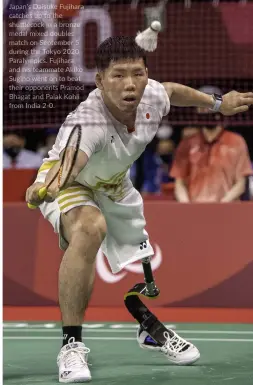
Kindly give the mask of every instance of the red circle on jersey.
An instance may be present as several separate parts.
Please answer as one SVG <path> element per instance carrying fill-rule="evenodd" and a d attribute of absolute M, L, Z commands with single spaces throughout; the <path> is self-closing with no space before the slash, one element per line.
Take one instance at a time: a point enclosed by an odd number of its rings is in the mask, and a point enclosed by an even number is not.
<path fill-rule="evenodd" d="M 130 133 L 131 133 L 135 131 L 135 128 L 129 128 L 127 129 L 129 134 Z"/>
<path fill-rule="evenodd" d="M 149 119 L 150 118 L 150 114 L 148 113 L 146 113 L 146 118 Z"/>

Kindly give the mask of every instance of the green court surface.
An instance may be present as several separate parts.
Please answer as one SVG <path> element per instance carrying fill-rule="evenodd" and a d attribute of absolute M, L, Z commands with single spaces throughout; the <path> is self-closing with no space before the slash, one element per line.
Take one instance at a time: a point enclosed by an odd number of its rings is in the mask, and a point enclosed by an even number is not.
<path fill-rule="evenodd" d="M 127 323 L 123 324 L 95 323 L 84 324 L 84 341 L 91 350 L 90 359 L 93 384 L 108 385 L 145 385 L 149 384 L 172 385 L 253 385 L 253 325 L 247 324 L 176 324 L 176 330 L 179 334 L 193 342 L 199 349 L 201 353 L 201 358 L 194 366 L 182 367 L 169 364 L 164 355 L 140 349 L 136 341 L 135 334 L 136 324 Z M 61 331 L 60 324 L 52 323 L 44 324 L 19 322 L 21 323 L 4 323 L 4 352 L 4 385 L 50 385 L 58 383 L 56 359 L 61 343 Z"/>

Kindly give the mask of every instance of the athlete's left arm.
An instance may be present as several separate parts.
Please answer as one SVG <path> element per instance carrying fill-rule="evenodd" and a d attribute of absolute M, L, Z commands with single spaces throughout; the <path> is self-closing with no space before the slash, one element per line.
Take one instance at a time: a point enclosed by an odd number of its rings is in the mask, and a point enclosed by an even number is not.
<path fill-rule="evenodd" d="M 170 99 L 171 105 L 175 106 L 184 107 L 199 107 L 213 109 L 215 102 L 212 96 L 187 86 L 181 84 L 169 82 L 164 82 L 166 83 L 162 83 Z M 228 116 L 234 115 L 238 113 L 248 111 L 249 107 L 253 104 L 253 92 L 241 93 L 233 90 L 223 96 L 223 100 L 220 107 L 220 111 L 223 115 Z"/>

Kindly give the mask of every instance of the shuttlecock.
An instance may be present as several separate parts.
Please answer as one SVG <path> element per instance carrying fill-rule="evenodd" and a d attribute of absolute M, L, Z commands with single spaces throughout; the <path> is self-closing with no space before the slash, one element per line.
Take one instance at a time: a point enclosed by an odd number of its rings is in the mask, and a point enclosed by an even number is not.
<path fill-rule="evenodd" d="M 142 32 L 138 32 L 136 37 L 135 40 L 138 45 L 143 49 L 150 52 L 154 51 L 157 47 L 158 33 L 160 32 L 161 28 L 161 23 L 158 21 L 152 21 L 151 26 Z"/>

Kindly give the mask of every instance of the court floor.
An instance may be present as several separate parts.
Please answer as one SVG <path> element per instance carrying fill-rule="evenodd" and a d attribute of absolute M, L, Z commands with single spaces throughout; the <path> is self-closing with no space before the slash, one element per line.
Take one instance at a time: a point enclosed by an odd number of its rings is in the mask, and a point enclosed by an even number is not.
<path fill-rule="evenodd" d="M 197 345 L 201 353 L 201 358 L 195 365 L 187 367 L 180 367 L 169 364 L 165 357 L 160 354 L 143 350 L 138 347 L 135 336 L 136 332 L 136 323 L 93 323 L 84 324 L 83 336 L 87 346 L 91 349 L 90 360 L 93 384 L 114 385 L 145 385 L 149 384 L 172 385 L 253 385 L 253 324 L 175 324 L 176 331 Z M 58 383 L 56 359 L 61 343 L 61 329 L 59 324 L 52 322 L 43 323 L 9 322 L 4 324 L 3 336 L 4 372 L 4 385 L 50 385 Z"/>

